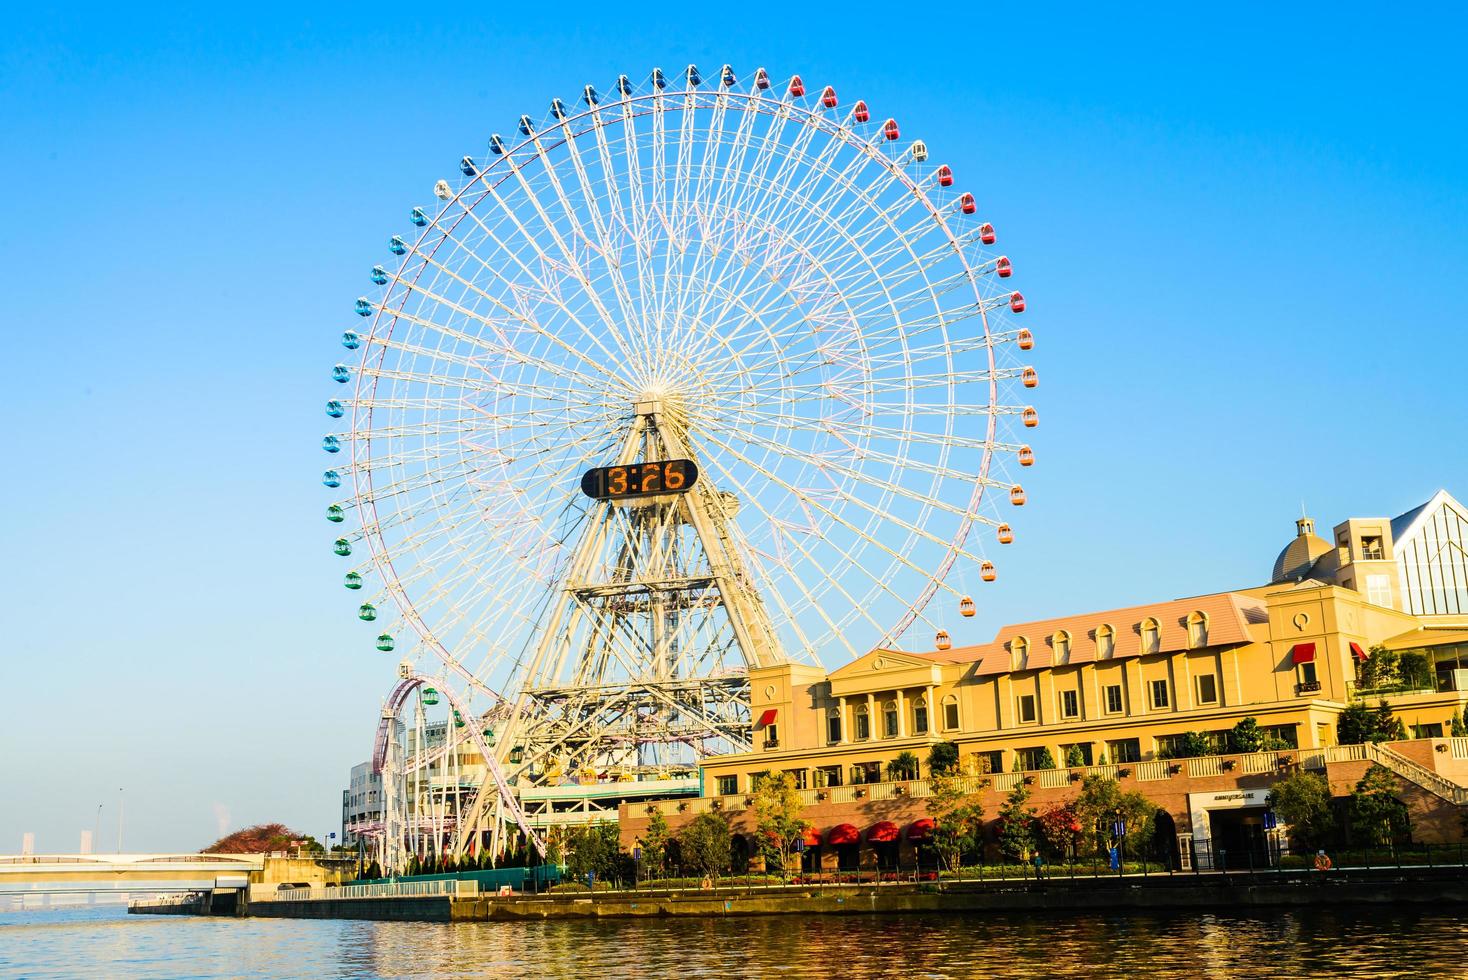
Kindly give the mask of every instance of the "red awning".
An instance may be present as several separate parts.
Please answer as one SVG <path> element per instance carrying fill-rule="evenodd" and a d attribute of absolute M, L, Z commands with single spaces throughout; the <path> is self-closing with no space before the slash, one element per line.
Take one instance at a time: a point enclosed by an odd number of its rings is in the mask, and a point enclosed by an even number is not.
<path fill-rule="evenodd" d="M 1357 642 L 1350 642 L 1349 647 L 1354 657 L 1358 660 L 1363 662 L 1368 660 L 1369 656 Z"/>
<path fill-rule="evenodd" d="M 1296 665 L 1314 662 L 1315 658 L 1315 643 L 1301 643 L 1294 645 L 1291 649 L 1292 663 Z"/>
<path fill-rule="evenodd" d="M 765 727 L 775 722 L 777 715 L 777 709 L 770 708 L 764 711 L 757 722 L 758 727 Z"/>
<path fill-rule="evenodd" d="M 860 832 L 856 827 L 850 824 L 843 823 L 835 826 L 827 832 L 826 843 L 833 845 L 844 845 L 860 843 Z"/>
<path fill-rule="evenodd" d="M 819 846 L 821 843 L 821 835 L 819 831 L 813 827 L 808 827 L 802 832 L 802 837 L 806 846 L 809 847 Z"/>
<path fill-rule="evenodd" d="M 896 824 L 888 821 L 882 821 L 875 824 L 868 830 L 867 837 L 868 842 L 887 843 L 896 841 L 900 834 L 900 829 Z"/>
<path fill-rule="evenodd" d="M 928 841 L 936 828 L 936 821 L 930 818 L 922 818 L 910 824 L 907 830 L 907 837 L 910 842 Z"/>

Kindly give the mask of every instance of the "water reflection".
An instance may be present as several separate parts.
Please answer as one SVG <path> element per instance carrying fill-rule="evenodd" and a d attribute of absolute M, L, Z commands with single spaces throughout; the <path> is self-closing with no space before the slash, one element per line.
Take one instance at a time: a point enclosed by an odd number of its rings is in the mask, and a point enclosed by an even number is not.
<path fill-rule="evenodd" d="M 1383 977 L 1461 976 L 1468 961 L 1468 937 L 1454 915 L 1366 909 L 1262 910 L 1256 915 L 1142 915 L 1122 914 L 777 917 L 456 924 L 127 917 L 112 909 L 0 915 L 0 976 L 231 977 L 523 977 L 578 978 L 590 976 L 701 977 L 1019 977 L 1052 976 L 1240 977 L 1356 974 Z"/>

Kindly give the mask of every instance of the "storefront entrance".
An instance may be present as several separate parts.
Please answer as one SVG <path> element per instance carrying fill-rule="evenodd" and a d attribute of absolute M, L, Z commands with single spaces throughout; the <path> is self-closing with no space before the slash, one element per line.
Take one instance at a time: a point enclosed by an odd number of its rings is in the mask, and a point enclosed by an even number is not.
<path fill-rule="evenodd" d="M 1213 868 L 1234 871 L 1270 867 L 1271 861 L 1263 824 L 1265 807 L 1248 807 L 1248 808 L 1210 811 L 1209 816 Z"/>

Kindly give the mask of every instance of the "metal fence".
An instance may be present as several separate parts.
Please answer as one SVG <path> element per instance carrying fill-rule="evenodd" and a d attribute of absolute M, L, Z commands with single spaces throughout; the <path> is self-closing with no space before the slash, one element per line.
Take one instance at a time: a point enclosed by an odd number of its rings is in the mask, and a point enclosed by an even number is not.
<path fill-rule="evenodd" d="M 338 899 L 361 899 L 423 897 L 473 898 L 479 894 L 478 882 L 446 879 L 426 881 L 406 881 L 358 885 L 282 888 L 273 890 L 256 887 L 251 894 L 251 901 L 316 901 Z"/>

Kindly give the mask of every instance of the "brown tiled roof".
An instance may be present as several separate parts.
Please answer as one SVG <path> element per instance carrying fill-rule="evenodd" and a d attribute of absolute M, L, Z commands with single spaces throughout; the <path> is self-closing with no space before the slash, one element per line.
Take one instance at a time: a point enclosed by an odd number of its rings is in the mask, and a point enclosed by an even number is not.
<path fill-rule="evenodd" d="M 1000 629 L 993 642 L 915 655 L 943 663 L 958 664 L 975 663 L 975 672 L 984 675 L 1008 672 L 1011 668 L 1011 642 L 1020 635 L 1028 639 L 1028 653 L 1023 669 L 1050 667 L 1054 662 L 1054 636 L 1062 630 L 1071 635 L 1070 664 L 1096 661 L 1096 631 L 1105 623 L 1114 629 L 1116 659 L 1141 655 L 1141 625 L 1148 617 L 1157 620 L 1161 653 L 1188 649 L 1187 618 L 1194 611 L 1202 611 L 1208 618 L 1207 647 L 1224 646 L 1249 642 L 1249 624 L 1268 621 L 1264 602 L 1251 596 L 1228 592 L 1165 602 L 1008 625 Z"/>

